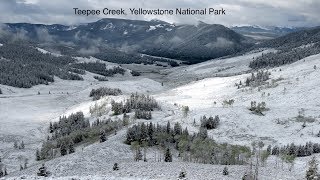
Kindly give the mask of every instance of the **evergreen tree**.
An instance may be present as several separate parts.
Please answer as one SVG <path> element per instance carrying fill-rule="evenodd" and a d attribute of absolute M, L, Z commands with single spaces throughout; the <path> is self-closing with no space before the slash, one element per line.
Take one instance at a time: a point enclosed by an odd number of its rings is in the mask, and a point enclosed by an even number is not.
<path fill-rule="evenodd" d="M 319 178 L 317 173 L 318 169 L 318 163 L 315 156 L 313 156 L 311 160 L 309 162 L 309 167 L 306 173 L 306 179 L 309 180 L 318 180 L 318 178 Z"/>
<path fill-rule="evenodd" d="M 147 132 L 147 128 L 144 122 L 143 124 L 142 122 L 141 127 L 140 132 L 141 130 L 140 137 L 140 143 L 145 142 L 146 141 L 148 136 Z"/>
<path fill-rule="evenodd" d="M 54 132 L 53 126 L 51 121 L 49 127 L 49 132 L 52 133 Z"/>
<path fill-rule="evenodd" d="M 167 134 L 170 134 L 171 130 L 171 126 L 169 120 L 167 123 L 166 130 Z"/>
<path fill-rule="evenodd" d="M 271 145 L 268 145 L 267 150 L 267 152 L 270 156 L 271 152 Z"/>
<path fill-rule="evenodd" d="M 151 147 L 154 143 L 154 136 L 153 138 L 154 134 L 154 128 L 152 122 L 148 125 L 148 139 L 149 141 L 148 142 Z"/>
<path fill-rule="evenodd" d="M 69 144 L 69 154 L 71 154 L 75 152 L 75 150 L 73 142 L 72 142 L 70 143 Z"/>
<path fill-rule="evenodd" d="M 8 168 L 4 167 L 4 176 L 7 176 L 8 174 L 7 169 Z"/>
<path fill-rule="evenodd" d="M 119 170 L 118 163 L 114 163 L 113 169 L 114 171 L 118 171 Z"/>
<path fill-rule="evenodd" d="M 187 128 L 187 126 L 183 132 L 183 135 L 187 137 L 189 136 L 189 133 Z"/>
<path fill-rule="evenodd" d="M 24 149 L 25 147 L 24 141 L 22 141 L 19 147 L 21 148 L 19 149 Z"/>
<path fill-rule="evenodd" d="M 18 144 L 17 141 L 14 141 L 14 148 L 17 149 L 18 148 Z"/>
<path fill-rule="evenodd" d="M 227 166 L 225 166 L 223 170 L 223 175 L 228 175 L 229 174 Z"/>
<path fill-rule="evenodd" d="M 41 159 L 40 152 L 38 148 L 36 151 L 36 161 L 42 160 Z"/>
<path fill-rule="evenodd" d="M 165 152 L 165 157 L 164 161 L 167 162 L 172 162 L 172 156 L 169 148 L 167 148 Z"/>
<path fill-rule="evenodd" d="M 201 136 L 202 139 L 206 139 L 208 136 L 207 129 L 202 127 L 201 126 L 198 134 L 200 138 Z"/>
<path fill-rule="evenodd" d="M 107 139 L 105 132 L 106 131 L 101 131 L 100 134 L 100 143 L 105 142 Z"/>
<path fill-rule="evenodd" d="M 0 167 L 0 177 L 1 179 L 4 175 L 4 173 Z"/>
<path fill-rule="evenodd" d="M 49 170 L 48 172 L 46 167 L 45 164 L 41 164 L 43 165 L 39 168 L 39 170 L 37 174 L 38 176 L 42 176 L 47 177 L 49 174 L 50 176 L 50 174 Z"/>
<path fill-rule="evenodd" d="M 24 166 L 23 170 L 24 169 L 27 169 L 28 167 L 28 159 L 25 159 Z"/>
<path fill-rule="evenodd" d="M 23 167 L 20 163 L 20 171 L 24 170 L 23 169 Z"/>
<path fill-rule="evenodd" d="M 274 146 L 272 149 L 272 153 L 270 154 L 275 155 L 279 155 L 279 151 L 280 153 L 279 148 L 278 146 Z"/>
<path fill-rule="evenodd" d="M 182 133 L 182 128 L 180 124 L 178 123 L 180 122 L 176 122 L 174 125 L 174 135 L 181 135 Z"/>
<path fill-rule="evenodd" d="M 181 171 L 178 178 L 181 179 L 185 179 L 186 177 L 186 172 L 185 171 Z"/>
<path fill-rule="evenodd" d="M 65 143 L 64 141 L 61 145 L 60 150 L 60 152 L 62 156 L 67 155 L 67 145 L 66 147 Z"/>

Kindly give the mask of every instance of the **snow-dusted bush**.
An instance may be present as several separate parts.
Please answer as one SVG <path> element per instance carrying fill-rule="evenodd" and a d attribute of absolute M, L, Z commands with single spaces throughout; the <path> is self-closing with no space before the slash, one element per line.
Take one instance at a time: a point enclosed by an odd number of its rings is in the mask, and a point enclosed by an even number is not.
<path fill-rule="evenodd" d="M 228 168 L 225 166 L 223 170 L 223 175 L 228 175 L 229 173 Z"/>
<path fill-rule="evenodd" d="M 132 76 L 140 76 L 141 74 L 139 72 L 132 70 L 131 73 Z"/>
<path fill-rule="evenodd" d="M 200 121 L 201 123 L 201 127 L 206 127 L 204 128 L 211 130 L 209 129 L 213 129 L 217 128 L 218 124 L 219 126 L 220 120 L 220 119 L 218 115 L 213 118 L 211 115 L 209 118 L 206 118 L 206 116 L 201 117 Z"/>
<path fill-rule="evenodd" d="M 266 104 L 267 103 L 263 102 L 257 104 L 257 102 L 255 101 L 251 101 L 251 107 L 248 109 L 256 114 L 260 115 L 264 115 L 263 112 L 269 110 L 266 106 Z"/>
<path fill-rule="evenodd" d="M 105 87 L 101 87 L 97 89 L 92 89 L 90 93 L 89 97 L 91 97 L 94 99 L 92 100 L 97 100 L 104 96 L 117 96 L 122 94 L 122 91 L 120 89 L 116 88 L 109 88 Z"/>
<path fill-rule="evenodd" d="M 228 100 L 223 100 L 222 104 L 224 108 L 225 107 L 232 106 L 234 104 L 235 100 L 234 99 L 230 99 Z"/>
<path fill-rule="evenodd" d="M 94 76 L 94 80 L 95 79 L 99 81 L 108 81 L 108 79 L 106 77 L 102 76 Z"/>
<path fill-rule="evenodd" d="M 107 112 L 107 106 L 106 108 L 107 103 L 106 101 L 102 101 L 102 102 L 98 104 L 97 102 L 92 106 L 90 106 L 89 111 L 91 115 L 92 116 L 99 117 L 105 114 L 107 114 L 108 110 Z"/>
<path fill-rule="evenodd" d="M 131 94 L 130 98 L 128 99 L 124 102 L 118 102 L 112 101 L 111 103 L 112 107 L 112 111 L 114 111 L 114 115 L 118 115 L 124 113 L 128 113 L 132 111 L 132 110 L 136 110 L 135 112 L 136 118 L 151 119 L 151 111 L 153 111 L 155 109 L 160 109 L 160 107 L 157 102 L 153 97 L 144 95 L 140 95 L 136 93 L 137 94 Z"/>

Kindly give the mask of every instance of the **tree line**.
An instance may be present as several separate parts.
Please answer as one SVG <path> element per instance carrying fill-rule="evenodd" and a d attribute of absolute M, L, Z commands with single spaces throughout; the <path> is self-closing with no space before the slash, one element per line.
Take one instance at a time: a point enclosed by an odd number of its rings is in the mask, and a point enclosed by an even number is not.
<path fill-rule="evenodd" d="M 297 61 L 309 56 L 313 55 L 318 54 L 320 53 L 320 43 L 304 47 L 293 48 L 283 49 L 276 52 L 271 52 L 266 54 L 262 54 L 262 56 L 256 58 L 252 61 L 250 62 L 249 67 L 253 69 L 257 69 L 269 67 L 276 67 L 287 64 L 290 64 Z"/>
<path fill-rule="evenodd" d="M 101 87 L 97 89 L 92 89 L 90 93 L 89 97 L 92 97 L 94 101 L 95 100 L 99 100 L 99 99 L 104 96 L 108 96 L 112 95 L 113 96 L 117 96 L 122 94 L 122 91 L 120 89 L 116 88 L 109 88 L 105 87 Z"/>
<path fill-rule="evenodd" d="M 271 146 L 268 146 L 267 151 L 272 155 L 288 155 L 296 157 L 301 157 L 310 156 L 316 153 L 320 153 L 320 144 L 318 143 L 307 142 L 305 145 L 296 145 L 293 143 L 283 146 L 275 146 L 271 148 Z"/>
<path fill-rule="evenodd" d="M 250 152 L 250 148 L 243 146 L 216 143 L 213 139 L 209 138 L 207 132 L 207 128 L 201 127 L 199 132 L 197 133 L 190 134 L 187 128 L 183 129 L 181 125 L 177 122 L 172 126 L 169 121 L 166 125 L 155 124 L 151 123 L 142 123 L 134 125 L 127 130 L 125 143 L 133 146 L 136 152 L 135 159 L 142 160 L 141 152 L 141 148 L 145 148 L 155 146 L 161 147 L 165 149 L 164 160 L 166 162 L 172 162 L 172 152 L 177 152 L 179 157 L 184 161 L 188 161 L 201 163 L 220 164 L 226 165 L 241 164 L 245 163 Z"/>
<path fill-rule="evenodd" d="M 84 118 L 83 112 L 77 112 L 67 117 L 65 116 L 61 117 L 58 122 L 50 123 L 49 127 L 49 136 L 47 137 L 47 141 L 43 143 L 41 149 L 36 151 L 36 160 L 50 159 L 56 157 L 60 155 L 63 156 L 75 152 L 75 146 L 82 142 L 88 142 L 97 141 L 102 138 L 100 137 L 103 132 L 105 135 L 110 134 L 116 130 L 128 125 L 129 121 L 128 117 L 115 121 L 111 120 L 110 118 L 102 120 L 98 119 L 91 124 L 88 119 Z"/>
<path fill-rule="evenodd" d="M 95 62 L 90 62 L 86 63 L 87 62 L 83 63 L 75 63 L 71 65 L 71 66 L 75 68 L 84 70 L 97 74 L 105 76 L 111 77 L 116 74 L 120 74 L 124 75 L 124 74 L 126 70 L 118 66 L 112 67 L 114 68 L 107 69 L 105 63 Z"/>
<path fill-rule="evenodd" d="M 156 109 L 160 109 L 160 107 L 157 101 L 152 97 L 148 95 L 141 94 L 141 95 L 137 93 L 132 93 L 129 98 L 130 99 L 127 99 L 123 102 L 115 102 L 114 99 L 111 103 L 112 109 L 113 112 L 114 110 L 114 115 L 117 115 L 125 113 L 129 113 L 133 110 L 135 110 L 135 114 L 136 118 L 149 119 L 151 119 L 151 111 L 153 111 Z"/>
<path fill-rule="evenodd" d="M 47 84 L 50 82 L 54 82 L 54 76 L 67 80 L 83 80 L 83 78 L 76 73 L 70 71 L 69 64 L 75 61 L 73 58 L 66 56 L 61 56 L 57 57 L 50 54 L 46 54 L 39 51 L 32 46 L 27 44 L 16 42 L 10 42 L 0 47 L 0 56 L 2 57 L 0 65 L 0 84 L 23 88 L 29 88 L 35 85 L 42 84 Z"/>

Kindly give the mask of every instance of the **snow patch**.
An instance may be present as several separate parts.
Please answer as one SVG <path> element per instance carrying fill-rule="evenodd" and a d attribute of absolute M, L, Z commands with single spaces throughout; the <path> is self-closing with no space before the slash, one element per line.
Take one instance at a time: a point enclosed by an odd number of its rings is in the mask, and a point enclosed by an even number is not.
<path fill-rule="evenodd" d="M 36 49 L 41 52 L 45 54 L 49 54 L 57 57 L 63 56 L 61 54 L 55 53 L 50 52 L 41 48 L 39 48 L 37 47 Z"/>
<path fill-rule="evenodd" d="M 68 31 L 73 30 L 77 28 L 77 26 L 70 26 L 65 30 Z"/>
<path fill-rule="evenodd" d="M 156 29 L 156 26 L 150 26 L 148 30 L 145 31 L 148 32 L 152 31 Z"/>
<path fill-rule="evenodd" d="M 113 29 L 116 27 L 112 24 L 114 23 L 108 23 L 105 27 L 101 28 L 101 30 Z"/>

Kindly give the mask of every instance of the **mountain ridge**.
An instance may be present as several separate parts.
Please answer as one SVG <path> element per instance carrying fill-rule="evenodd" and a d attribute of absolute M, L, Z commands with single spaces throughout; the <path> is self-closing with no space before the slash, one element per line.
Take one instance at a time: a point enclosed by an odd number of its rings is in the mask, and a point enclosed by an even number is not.
<path fill-rule="evenodd" d="M 157 20 L 149 21 L 109 18 L 105 18 L 94 22 L 78 25 L 69 26 L 57 24 L 47 25 L 41 24 L 19 23 L 7 23 L 5 29 L 12 33 L 24 34 L 22 36 L 32 39 L 41 43 L 45 43 L 52 42 L 62 44 L 62 42 L 72 44 L 80 48 L 94 46 L 96 47 L 101 46 L 123 50 L 157 56 L 175 59 L 186 60 L 191 63 L 195 63 L 231 54 L 242 50 L 253 45 L 252 39 L 245 37 L 222 25 L 201 23 L 197 25 L 177 25 Z"/>

